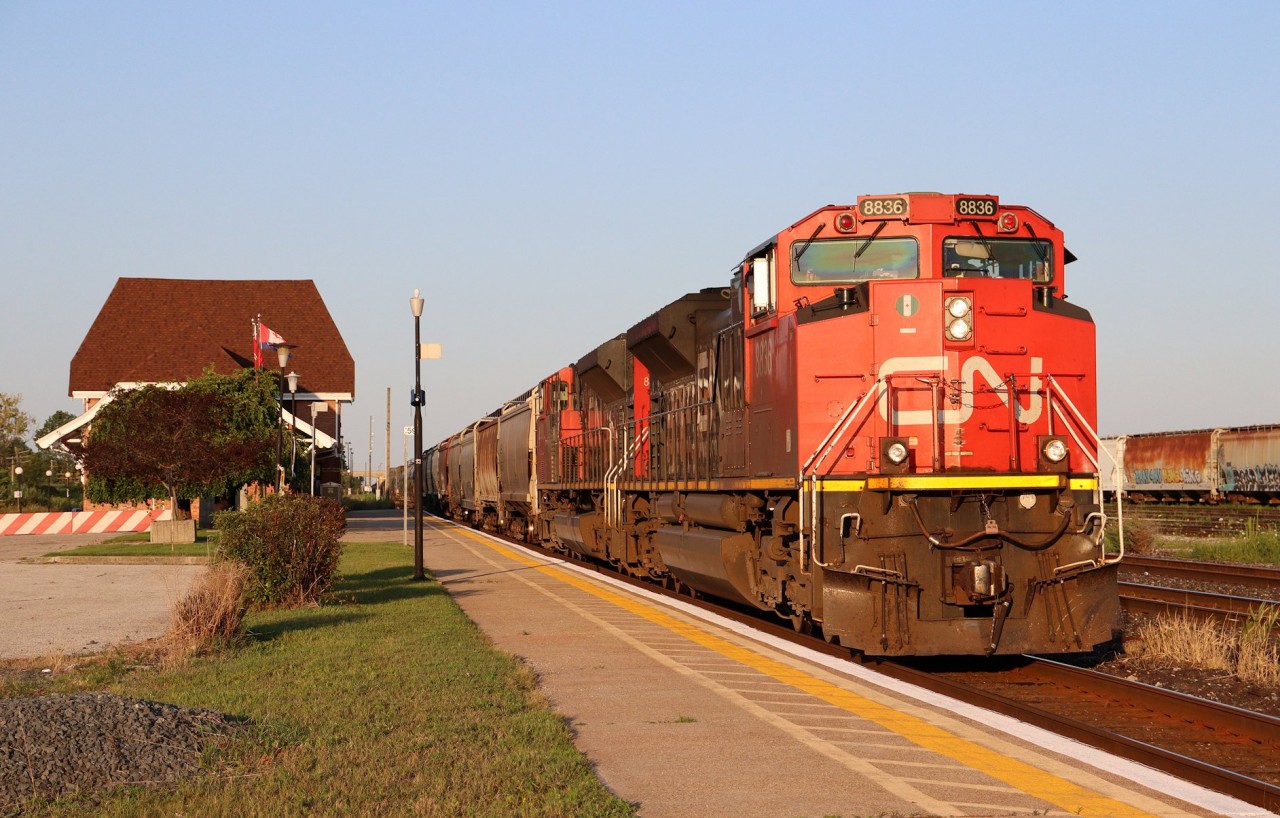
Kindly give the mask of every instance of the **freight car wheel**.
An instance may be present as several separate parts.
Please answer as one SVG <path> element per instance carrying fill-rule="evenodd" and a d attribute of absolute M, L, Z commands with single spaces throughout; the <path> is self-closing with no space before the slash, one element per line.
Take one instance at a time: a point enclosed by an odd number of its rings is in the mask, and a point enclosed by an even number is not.
<path fill-rule="evenodd" d="M 806 636 L 815 634 L 815 626 L 812 620 L 804 613 L 799 614 L 793 614 L 786 617 L 790 622 L 795 632 Z"/>
<path fill-rule="evenodd" d="M 677 579 L 673 579 L 673 585 L 675 592 L 679 595 L 685 595 L 695 600 L 701 598 L 700 592 L 693 588 L 681 582 Z"/>

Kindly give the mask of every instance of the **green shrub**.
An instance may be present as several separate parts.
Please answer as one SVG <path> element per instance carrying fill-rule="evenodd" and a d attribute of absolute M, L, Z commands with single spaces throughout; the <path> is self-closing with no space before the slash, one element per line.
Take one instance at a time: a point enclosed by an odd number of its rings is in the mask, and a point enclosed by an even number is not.
<path fill-rule="evenodd" d="M 342 499 L 343 506 L 348 510 L 357 511 L 369 510 L 390 509 L 398 507 L 390 496 L 377 497 L 371 493 L 362 494 L 347 496 Z"/>
<path fill-rule="evenodd" d="M 1140 519 L 1125 521 L 1124 527 L 1126 552 L 1132 555 L 1142 555 L 1151 554 L 1156 551 L 1160 535 L 1159 527 L 1153 522 Z M 1115 518 L 1110 518 L 1104 539 L 1110 553 L 1114 553 L 1119 549 L 1118 524 Z"/>
<path fill-rule="evenodd" d="M 244 563 L 250 570 L 248 596 L 254 602 L 276 605 L 298 605 L 316 603 L 337 579 L 337 567 L 341 552 L 340 538 L 345 530 L 345 517 L 341 505 L 334 500 L 303 495 L 274 495 L 246 510 L 222 512 L 215 515 L 215 526 L 219 531 L 219 551 L 221 557 Z"/>

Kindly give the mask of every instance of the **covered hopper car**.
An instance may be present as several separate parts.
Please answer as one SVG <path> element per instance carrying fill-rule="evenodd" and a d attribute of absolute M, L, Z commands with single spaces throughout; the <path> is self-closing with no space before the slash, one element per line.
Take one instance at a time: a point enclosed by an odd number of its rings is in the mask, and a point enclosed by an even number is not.
<path fill-rule="evenodd" d="M 1104 439 L 1101 443 L 1107 454 L 1103 458 L 1103 486 L 1109 495 L 1122 486 L 1126 499 L 1136 502 L 1230 502 L 1280 504 L 1280 425 L 1255 426 L 1138 434 Z"/>
<path fill-rule="evenodd" d="M 688 293 L 544 379 L 528 392 L 425 451 L 427 502 L 445 515 L 675 587 L 767 611 L 870 655 L 1055 653 L 1084 650 L 1111 639 L 1117 621 L 1116 558 L 1103 547 L 1096 437 L 1095 329 L 1089 312 L 1064 300 L 1065 265 L 1073 259 L 1058 228 L 1029 207 L 1004 204 L 995 196 L 910 194 L 859 197 L 854 205 L 822 207 L 747 252 L 725 285 Z"/>

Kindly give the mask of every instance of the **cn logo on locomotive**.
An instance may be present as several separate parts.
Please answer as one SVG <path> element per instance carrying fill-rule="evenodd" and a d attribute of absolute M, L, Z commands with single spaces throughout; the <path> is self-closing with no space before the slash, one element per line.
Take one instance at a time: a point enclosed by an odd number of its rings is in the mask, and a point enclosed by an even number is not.
<path fill-rule="evenodd" d="M 965 423 L 975 411 L 972 396 L 976 389 L 975 375 L 980 375 L 990 389 L 1007 408 L 1010 400 L 1009 388 L 1005 377 L 1001 376 L 987 359 L 980 355 L 973 355 L 966 358 L 961 368 L 960 388 L 969 398 L 961 401 L 958 408 L 939 410 L 937 421 L 948 424 Z M 880 416 L 889 422 L 889 391 L 884 382 L 892 374 L 944 375 L 947 369 L 947 356 L 896 357 L 886 359 L 879 370 L 880 385 L 877 400 Z M 1017 402 L 1018 421 L 1031 424 L 1039 419 L 1043 408 L 1042 387 L 1043 358 L 1031 356 L 1027 405 Z M 933 412 L 927 409 L 894 411 L 892 421 L 896 425 L 932 426 L 936 421 Z"/>

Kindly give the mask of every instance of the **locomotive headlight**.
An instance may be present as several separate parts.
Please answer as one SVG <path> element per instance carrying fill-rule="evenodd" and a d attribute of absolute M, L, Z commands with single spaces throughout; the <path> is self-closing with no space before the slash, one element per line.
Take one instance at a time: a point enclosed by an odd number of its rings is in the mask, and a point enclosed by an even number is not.
<path fill-rule="evenodd" d="M 968 315 L 971 310 L 971 305 L 968 299 L 958 297 L 949 299 L 946 306 L 948 313 L 954 318 L 962 318 Z"/>
<path fill-rule="evenodd" d="M 879 439 L 880 467 L 885 473 L 894 474 L 905 473 L 912 468 L 911 464 L 912 444 L 918 442 L 914 438 L 902 437 L 885 437 Z"/>
<path fill-rule="evenodd" d="M 895 442 L 886 447 L 885 452 L 888 459 L 895 465 L 900 465 L 905 462 L 908 456 L 908 449 L 902 442 Z"/>
<path fill-rule="evenodd" d="M 951 321 L 947 326 L 946 334 L 949 340 L 957 341 L 966 340 L 971 336 L 972 330 L 968 320 L 963 318 L 958 318 Z"/>
<path fill-rule="evenodd" d="M 1053 463 L 1060 463 L 1067 457 L 1067 447 L 1064 441 L 1058 438 L 1051 438 L 1043 445 L 1043 452 L 1046 459 Z"/>
<path fill-rule="evenodd" d="M 970 298 L 966 296 L 955 296 L 947 299 L 945 303 L 946 319 L 945 333 L 948 341 L 961 341 L 968 340 L 972 334 L 972 303 Z"/>

